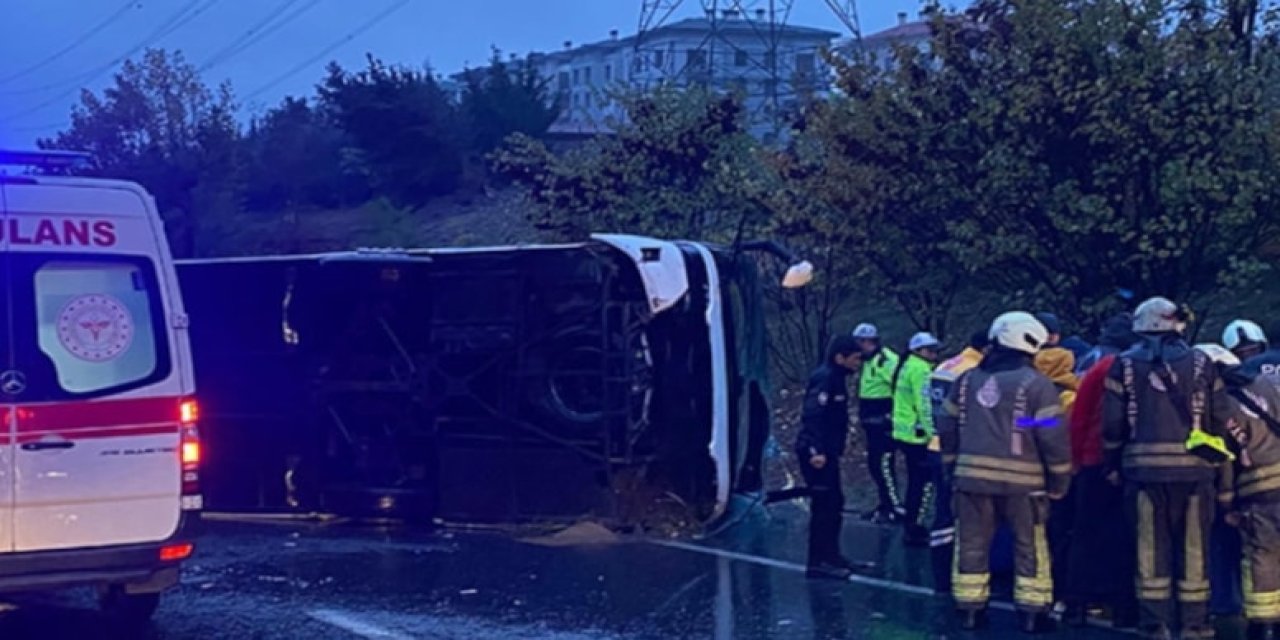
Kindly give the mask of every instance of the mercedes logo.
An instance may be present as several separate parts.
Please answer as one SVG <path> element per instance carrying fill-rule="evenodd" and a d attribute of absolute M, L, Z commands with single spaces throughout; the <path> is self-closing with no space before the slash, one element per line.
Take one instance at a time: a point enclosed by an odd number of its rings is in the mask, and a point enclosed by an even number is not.
<path fill-rule="evenodd" d="M 27 381 L 25 376 L 22 372 L 14 370 L 10 370 L 0 373 L 0 391 L 7 395 L 14 396 L 21 394 L 27 389 Z"/>

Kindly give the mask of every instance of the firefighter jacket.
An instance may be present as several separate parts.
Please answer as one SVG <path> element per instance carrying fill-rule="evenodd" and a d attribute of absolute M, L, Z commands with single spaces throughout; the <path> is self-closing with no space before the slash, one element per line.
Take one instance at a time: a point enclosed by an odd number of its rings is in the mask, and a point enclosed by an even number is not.
<path fill-rule="evenodd" d="M 818 368 L 812 373 L 808 382 L 802 408 L 801 429 L 797 436 L 796 447 L 797 454 L 803 459 L 816 454 L 832 458 L 839 457 L 844 452 L 849 422 L 847 377 L 849 370 L 834 364 L 829 364 Z"/>
<path fill-rule="evenodd" d="M 1013 352 L 997 350 L 987 357 L 982 365 L 962 375 L 952 389 L 938 422 L 944 459 L 955 464 L 954 483 L 956 491 L 1000 495 L 1019 495 L 1042 491 L 1066 493 L 1072 472 L 1068 432 L 1062 422 L 1062 412 L 1056 386 L 1032 367 L 1030 358 Z"/>
<path fill-rule="evenodd" d="M 892 385 L 892 380 L 894 373 L 898 368 L 899 356 L 890 349 L 881 347 L 874 355 L 864 359 L 860 375 L 859 390 L 859 398 L 875 400 L 889 399 L 893 396 Z"/>
<path fill-rule="evenodd" d="M 933 370 L 933 364 L 916 354 L 912 353 L 907 355 L 894 379 L 893 411 L 892 415 L 894 439 L 900 442 L 915 444 L 926 444 L 933 438 L 935 432 L 929 379 Z"/>
<path fill-rule="evenodd" d="M 1242 505 L 1280 502 L 1280 432 L 1262 416 L 1267 414 L 1276 425 L 1280 427 L 1280 379 L 1262 375 L 1254 377 L 1229 374 L 1226 377 L 1230 394 L 1239 400 L 1239 411 L 1229 430 L 1239 452 L 1234 467 L 1234 481 L 1228 491 L 1233 493 L 1237 502 Z"/>
<path fill-rule="evenodd" d="M 1127 480 L 1145 483 L 1213 481 L 1216 475 L 1214 464 L 1189 452 L 1186 444 L 1194 427 L 1222 437 L 1235 409 L 1215 366 L 1206 355 L 1191 348 L 1173 333 L 1146 337 L 1139 345 L 1116 358 L 1107 377 L 1103 411 L 1104 455 L 1109 471 L 1121 470 Z M 1176 386 L 1170 392 L 1165 377 Z M 1182 407 L 1175 405 L 1175 398 L 1182 402 Z"/>

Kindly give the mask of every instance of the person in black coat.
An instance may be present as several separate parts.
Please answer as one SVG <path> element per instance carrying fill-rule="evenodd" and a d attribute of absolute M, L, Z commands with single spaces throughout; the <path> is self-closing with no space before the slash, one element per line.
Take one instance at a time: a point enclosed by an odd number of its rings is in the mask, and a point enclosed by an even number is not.
<path fill-rule="evenodd" d="M 860 351 L 855 339 L 848 335 L 839 335 L 832 340 L 823 363 L 810 376 L 804 397 L 801 428 L 796 441 L 796 452 L 806 484 L 812 497 L 808 557 L 808 576 L 847 579 L 855 565 L 840 553 L 840 539 L 844 502 L 840 476 L 840 459 L 844 451 L 849 424 L 848 401 L 848 375 L 860 366 Z"/>

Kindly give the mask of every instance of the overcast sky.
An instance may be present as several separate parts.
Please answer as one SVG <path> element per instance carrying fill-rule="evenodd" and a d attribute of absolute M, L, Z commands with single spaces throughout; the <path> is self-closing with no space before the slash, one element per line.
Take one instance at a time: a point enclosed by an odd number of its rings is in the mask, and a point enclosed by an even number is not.
<path fill-rule="evenodd" d="M 4 0 L 3 34 L 0 47 L 0 146 L 29 146 L 34 139 L 61 129 L 80 86 L 98 89 L 110 81 L 114 61 L 147 45 L 181 50 L 197 66 L 216 61 L 204 74 L 210 83 L 229 79 L 247 112 L 259 111 L 288 95 L 309 95 L 329 60 L 357 67 L 367 51 L 387 61 L 410 64 L 430 63 L 439 71 L 450 72 L 485 61 L 492 45 L 513 53 L 558 49 L 563 41 L 588 42 L 606 38 L 610 29 L 633 34 L 638 24 L 642 0 L 132 0 Z M 900 10 L 916 15 L 920 0 L 862 0 L 858 6 L 865 34 L 891 26 Z M 794 0 L 790 23 L 843 30 L 824 0 Z M 231 56 L 214 57 L 249 34 L 255 25 L 276 14 L 284 25 L 273 31 L 251 33 L 259 41 Z M 696 0 L 685 0 L 677 17 L 699 15 L 701 4 Z M 176 25 L 171 21 L 184 15 L 188 18 Z M 767 6 L 767 0 L 753 0 L 757 6 Z"/>

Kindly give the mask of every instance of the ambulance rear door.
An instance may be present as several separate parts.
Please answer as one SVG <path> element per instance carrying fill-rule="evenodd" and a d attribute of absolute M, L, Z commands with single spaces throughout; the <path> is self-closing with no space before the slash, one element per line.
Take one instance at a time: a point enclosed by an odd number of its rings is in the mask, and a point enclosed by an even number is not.
<path fill-rule="evenodd" d="M 5 260 L 7 272 L 8 372 L 23 381 L 22 388 L 10 388 L 5 398 L 14 409 L 13 434 L 12 547 L 19 552 L 156 542 L 172 537 L 179 525 L 181 512 L 180 411 L 187 384 L 173 354 L 177 343 L 167 304 L 172 265 L 156 225 L 150 197 L 130 184 L 39 178 L 39 183 L 6 185 Z"/>

